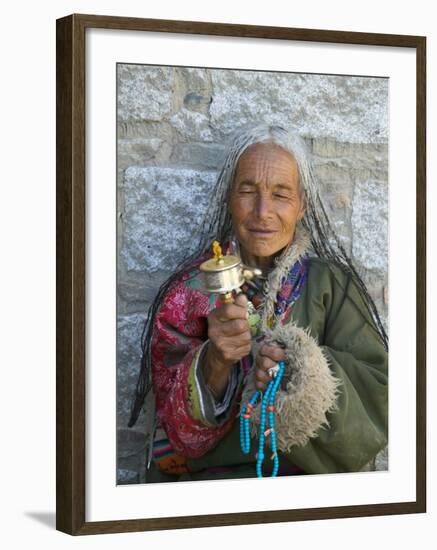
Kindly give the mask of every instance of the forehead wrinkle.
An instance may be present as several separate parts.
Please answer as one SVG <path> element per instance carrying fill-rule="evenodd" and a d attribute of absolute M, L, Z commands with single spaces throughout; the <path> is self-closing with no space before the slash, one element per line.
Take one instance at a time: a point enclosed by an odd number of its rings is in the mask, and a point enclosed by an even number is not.
<path fill-rule="evenodd" d="M 232 183 L 229 190 L 231 193 L 238 187 L 245 185 L 255 186 L 259 189 L 270 192 L 281 185 L 293 195 L 301 195 L 298 166 L 295 158 L 286 150 L 274 144 L 262 144 L 254 144 L 244 151 L 238 160 Z M 278 157 L 277 153 L 284 153 L 285 156 L 282 154 Z"/>
<path fill-rule="evenodd" d="M 292 179 L 289 171 L 284 169 L 281 174 L 276 175 L 277 171 L 277 167 L 273 166 L 273 163 L 266 163 L 272 165 L 268 168 L 267 172 L 274 170 L 273 173 L 276 179 L 274 180 L 270 174 L 261 174 L 261 177 L 257 174 L 253 178 L 253 174 L 247 175 L 243 173 L 243 177 L 240 176 L 240 169 L 238 170 L 234 179 L 234 184 L 239 185 L 237 186 L 247 185 L 264 189 L 282 189 L 294 192 L 297 192 L 299 188 L 299 179 Z"/>
<path fill-rule="evenodd" d="M 273 162 L 271 158 L 262 157 L 254 166 L 253 170 L 255 174 L 255 183 L 260 184 L 271 184 L 268 186 L 275 185 L 278 179 L 283 180 L 284 176 L 289 172 L 281 166 Z"/>

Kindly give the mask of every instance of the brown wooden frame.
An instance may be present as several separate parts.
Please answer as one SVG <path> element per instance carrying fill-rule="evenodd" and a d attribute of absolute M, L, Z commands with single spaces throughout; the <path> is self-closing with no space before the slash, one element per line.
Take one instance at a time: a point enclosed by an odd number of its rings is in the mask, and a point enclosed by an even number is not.
<path fill-rule="evenodd" d="M 57 150 L 57 200 L 57 365 L 56 484 L 57 498 L 56 529 L 74 535 L 264 523 L 426 512 L 426 232 L 426 37 L 380 34 L 197 22 L 128 18 L 76 14 L 57 20 Z M 417 119 L 416 140 L 417 168 L 416 188 L 417 202 L 417 285 L 416 289 L 417 311 L 417 381 L 416 500 L 411 502 L 302 509 L 94 522 L 85 522 L 85 429 L 86 425 L 85 394 L 85 155 L 85 32 L 87 28 L 98 28 L 305 41 L 412 48 L 416 50 Z"/>

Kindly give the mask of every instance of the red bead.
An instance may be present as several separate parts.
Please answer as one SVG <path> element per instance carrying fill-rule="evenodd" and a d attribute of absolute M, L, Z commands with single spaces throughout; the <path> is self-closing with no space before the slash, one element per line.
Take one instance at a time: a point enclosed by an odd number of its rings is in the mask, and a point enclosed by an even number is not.
<path fill-rule="evenodd" d="M 268 411 L 272 412 L 274 411 L 274 407 L 273 405 L 269 405 L 267 408 Z"/>
<path fill-rule="evenodd" d="M 245 415 L 244 413 L 244 418 L 246 419 L 250 419 L 251 417 L 251 415 L 246 413 Z"/>
<path fill-rule="evenodd" d="M 247 409 L 252 410 L 253 409 L 253 405 L 250 403 L 247 404 Z"/>

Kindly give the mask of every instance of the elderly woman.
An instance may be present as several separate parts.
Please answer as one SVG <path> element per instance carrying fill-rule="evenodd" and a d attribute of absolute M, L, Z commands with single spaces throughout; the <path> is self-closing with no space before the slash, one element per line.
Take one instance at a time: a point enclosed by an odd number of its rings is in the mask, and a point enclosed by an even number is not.
<path fill-rule="evenodd" d="M 218 178 L 198 249 L 161 288 L 149 314 L 143 336 L 143 358 L 130 425 L 134 424 L 152 380 L 156 406 L 156 421 L 153 433 L 153 459 L 146 481 L 211 479 L 256 476 L 258 444 L 265 445 L 262 475 L 270 475 L 276 460 L 276 475 L 362 471 L 387 443 L 387 338 L 373 302 L 332 229 L 322 205 L 304 144 L 300 138 L 278 126 L 258 126 L 237 136 Z M 223 304 L 217 295 L 204 291 L 199 265 L 212 254 L 212 241 L 221 241 L 224 252 L 240 256 L 245 264 L 260 269 L 262 275 L 245 284 L 233 303 Z M 283 378 L 277 388 L 274 410 L 275 445 L 271 431 L 260 434 L 261 403 L 254 400 L 250 416 L 246 405 L 258 390 L 263 393 L 272 379 L 273 369 L 280 361 L 284 366 Z M 253 442 L 251 450 L 243 452 L 243 416 L 249 423 Z"/>

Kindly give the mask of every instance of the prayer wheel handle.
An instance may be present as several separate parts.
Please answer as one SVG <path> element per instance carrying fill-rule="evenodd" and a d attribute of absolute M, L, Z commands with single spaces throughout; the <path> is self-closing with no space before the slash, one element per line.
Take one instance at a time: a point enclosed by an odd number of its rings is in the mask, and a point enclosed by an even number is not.
<path fill-rule="evenodd" d="M 233 293 L 232 291 L 224 294 L 219 294 L 220 302 L 223 304 L 230 304 L 234 302 Z"/>

